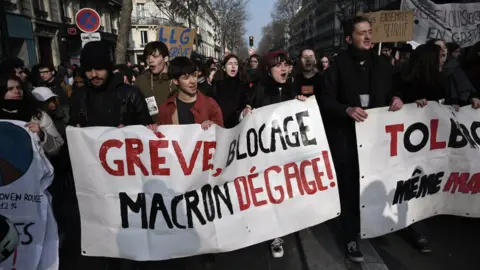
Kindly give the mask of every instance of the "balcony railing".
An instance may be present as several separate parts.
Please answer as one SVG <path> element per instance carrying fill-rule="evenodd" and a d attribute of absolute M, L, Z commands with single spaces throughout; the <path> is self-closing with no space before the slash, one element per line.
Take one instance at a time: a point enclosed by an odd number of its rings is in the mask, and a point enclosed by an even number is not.
<path fill-rule="evenodd" d="M 166 18 L 153 17 L 133 16 L 132 17 L 132 25 L 167 25 L 169 24 L 169 20 L 165 19 Z"/>
<path fill-rule="evenodd" d="M 38 9 L 34 9 L 34 14 L 35 14 L 37 18 L 43 19 L 47 19 L 48 17 L 48 12 L 44 10 Z"/>

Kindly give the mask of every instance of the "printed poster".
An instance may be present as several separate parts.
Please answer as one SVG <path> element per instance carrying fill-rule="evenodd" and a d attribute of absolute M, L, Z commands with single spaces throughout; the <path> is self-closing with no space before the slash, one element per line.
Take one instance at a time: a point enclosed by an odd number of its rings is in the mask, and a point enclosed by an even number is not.
<path fill-rule="evenodd" d="M 19 270 L 42 269 L 58 269 L 58 238 L 57 225 L 51 207 L 51 197 L 47 190 L 53 179 L 53 170 L 40 145 L 38 136 L 29 132 L 24 128 L 25 122 L 0 120 L 0 214 L 6 217 L 13 223 L 19 234 L 19 247 L 8 259 L 0 264 L 0 269 L 15 269 Z"/>
<path fill-rule="evenodd" d="M 402 10 L 414 10 L 413 41 L 422 44 L 431 39 L 441 39 L 447 42 L 454 42 L 458 44 L 462 47 L 468 47 L 473 45 L 480 40 L 480 3 L 474 3 L 462 4 L 458 3 L 440 4 L 436 4 L 430 0 L 402 0 L 401 7 Z"/>

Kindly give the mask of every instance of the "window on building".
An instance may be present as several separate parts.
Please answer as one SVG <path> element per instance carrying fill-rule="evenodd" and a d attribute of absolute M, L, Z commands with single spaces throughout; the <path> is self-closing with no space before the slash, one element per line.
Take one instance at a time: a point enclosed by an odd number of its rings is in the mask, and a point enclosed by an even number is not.
<path fill-rule="evenodd" d="M 42 11 L 46 11 L 46 9 L 45 4 L 43 0 L 34 0 L 33 3 L 34 9 L 37 10 Z"/>
<path fill-rule="evenodd" d="M 148 35 L 147 31 L 140 31 L 141 39 L 141 43 L 142 45 L 146 45 L 148 42 Z"/>
<path fill-rule="evenodd" d="M 137 3 L 136 6 L 136 11 L 137 17 L 144 18 L 145 18 L 145 4 L 143 3 Z"/>

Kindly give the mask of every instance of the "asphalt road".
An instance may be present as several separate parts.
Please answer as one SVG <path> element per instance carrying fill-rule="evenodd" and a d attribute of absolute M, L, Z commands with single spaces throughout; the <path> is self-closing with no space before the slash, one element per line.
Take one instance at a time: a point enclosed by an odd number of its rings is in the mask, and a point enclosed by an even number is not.
<path fill-rule="evenodd" d="M 480 219 L 449 216 L 436 216 L 422 222 L 433 253 L 424 255 L 419 252 L 411 245 L 401 233 L 394 233 L 381 237 L 373 239 L 370 241 L 387 266 L 389 270 L 476 270 L 480 269 L 480 255 L 478 246 L 480 243 Z"/>

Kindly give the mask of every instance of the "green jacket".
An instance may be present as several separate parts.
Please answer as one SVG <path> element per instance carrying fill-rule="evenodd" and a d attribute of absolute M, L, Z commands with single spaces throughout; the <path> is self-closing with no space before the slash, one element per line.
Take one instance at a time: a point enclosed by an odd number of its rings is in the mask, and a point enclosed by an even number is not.
<path fill-rule="evenodd" d="M 152 75 L 150 71 L 146 71 L 145 73 L 138 77 L 134 83 L 142 92 L 144 94 L 148 104 L 150 113 L 154 122 L 157 122 L 158 114 L 153 111 L 157 111 L 161 104 L 165 102 L 175 91 L 172 89 L 177 89 L 171 82 L 167 74 L 163 73 L 156 75 Z M 156 103 L 156 109 L 153 105 L 151 101 L 153 96 Z"/>

